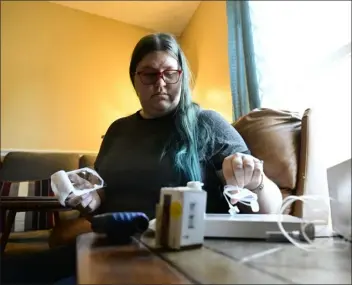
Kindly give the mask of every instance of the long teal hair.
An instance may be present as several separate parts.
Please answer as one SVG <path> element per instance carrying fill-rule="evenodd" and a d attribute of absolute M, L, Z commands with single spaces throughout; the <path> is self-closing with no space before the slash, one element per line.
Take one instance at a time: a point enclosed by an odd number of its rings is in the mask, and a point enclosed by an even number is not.
<path fill-rule="evenodd" d="M 198 115 L 200 108 L 196 103 L 192 102 L 190 84 L 191 75 L 185 55 L 174 37 L 171 35 L 163 33 L 158 33 L 145 36 L 138 42 L 132 54 L 129 71 L 132 83 L 134 86 L 134 76 L 138 64 L 145 56 L 151 52 L 160 51 L 168 52 L 178 60 L 179 65 L 182 70 L 181 85 L 181 92 L 180 101 L 174 115 L 175 131 L 164 148 L 161 158 L 165 156 L 168 152 L 171 155 L 177 169 L 181 172 L 188 181 L 202 181 L 202 177 L 200 163 L 204 155 L 202 146 L 206 145 L 204 141 L 200 144 L 201 139 L 199 130 L 200 128 Z"/>

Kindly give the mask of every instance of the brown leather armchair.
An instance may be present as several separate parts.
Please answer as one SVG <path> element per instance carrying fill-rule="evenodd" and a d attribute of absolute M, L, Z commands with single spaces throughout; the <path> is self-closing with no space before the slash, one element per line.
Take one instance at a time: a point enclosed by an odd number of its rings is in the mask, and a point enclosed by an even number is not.
<path fill-rule="evenodd" d="M 254 110 L 237 121 L 233 125 L 239 132 L 242 135 L 253 155 L 264 161 L 264 171 L 268 177 L 274 181 L 280 188 L 284 198 L 290 195 L 319 195 L 325 197 L 329 197 L 327 185 L 326 170 L 321 162 L 321 154 L 318 147 L 317 125 L 319 123 L 313 109 L 306 109 L 302 115 L 289 111 L 263 108 Z M 286 213 L 295 216 L 303 218 L 324 220 L 327 224 L 329 223 L 330 211 L 329 207 L 323 207 L 324 210 L 314 214 L 314 210 L 309 204 L 296 201 Z"/>

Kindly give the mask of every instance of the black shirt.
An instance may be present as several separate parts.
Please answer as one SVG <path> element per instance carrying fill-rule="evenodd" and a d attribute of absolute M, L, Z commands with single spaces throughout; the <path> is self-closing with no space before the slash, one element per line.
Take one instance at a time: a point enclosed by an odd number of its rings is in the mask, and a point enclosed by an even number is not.
<path fill-rule="evenodd" d="M 112 123 L 106 132 L 95 163 L 95 168 L 104 180 L 106 182 L 104 212 L 127 211 L 143 211 L 151 218 L 155 218 L 155 207 L 159 200 L 161 187 L 184 186 L 188 183 L 175 168 L 171 158 L 167 156 L 160 160 L 165 144 L 174 128 L 173 116 L 171 115 L 155 119 L 144 119 L 138 112 L 130 116 L 119 119 Z M 223 159 L 235 152 L 250 153 L 244 141 L 234 127 L 223 119 L 216 111 L 202 110 L 199 114 L 199 119 L 204 120 L 211 129 L 214 140 L 206 146 L 207 159 L 201 163 L 204 188 L 207 192 L 207 213 L 225 213 L 229 210 L 222 193 L 223 184 L 215 172 L 221 170 Z"/>

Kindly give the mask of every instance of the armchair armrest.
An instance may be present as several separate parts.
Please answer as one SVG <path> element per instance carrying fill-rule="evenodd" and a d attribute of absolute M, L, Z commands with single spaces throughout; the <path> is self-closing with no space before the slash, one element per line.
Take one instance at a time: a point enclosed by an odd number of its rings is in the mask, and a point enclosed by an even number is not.
<path fill-rule="evenodd" d="M 297 196 L 308 195 L 320 196 L 321 198 L 316 201 L 307 203 L 303 203 L 300 201 L 295 202 L 294 207 L 294 215 L 300 217 L 305 218 L 311 221 L 316 220 L 324 221 L 326 225 L 329 224 L 330 218 L 330 207 L 324 198 L 328 200 L 329 194 L 327 180 L 327 174 L 322 155 L 324 154 L 322 150 L 319 146 L 319 139 L 322 137 L 319 133 L 319 125 L 320 123 L 316 115 L 316 111 L 312 109 L 307 109 L 304 114 L 302 119 L 301 140 L 300 160 L 299 164 L 298 179 L 296 194 Z M 314 211 L 318 209 L 320 211 Z"/>
<path fill-rule="evenodd" d="M 59 202 L 55 197 L 36 196 L 26 197 L 11 197 L 7 196 L 1 197 L 0 204 L 0 210 L 14 210 L 18 212 L 25 211 L 37 211 L 44 210 L 48 211 L 49 210 L 55 211 L 66 210 L 70 210 L 67 208 L 62 206 Z"/>

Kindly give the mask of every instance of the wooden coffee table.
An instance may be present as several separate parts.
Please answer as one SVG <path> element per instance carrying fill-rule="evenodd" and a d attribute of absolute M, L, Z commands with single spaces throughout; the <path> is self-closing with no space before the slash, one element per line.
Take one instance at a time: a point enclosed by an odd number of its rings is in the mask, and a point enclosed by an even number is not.
<path fill-rule="evenodd" d="M 154 248 L 154 238 L 144 237 L 140 241 L 134 240 L 130 245 L 118 246 L 105 245 L 106 241 L 103 236 L 92 233 L 86 233 L 77 238 L 77 274 L 78 284 L 230 284 L 331 284 L 351 284 L 351 245 L 347 244 L 343 251 L 329 252 L 307 252 L 297 248 L 288 243 L 272 243 L 260 241 L 216 240 L 207 240 L 202 248 L 186 250 L 177 252 L 164 252 Z M 328 241 L 322 238 L 321 242 Z"/>
<path fill-rule="evenodd" d="M 60 220 L 59 215 L 59 211 L 68 211 L 69 209 L 61 205 L 57 198 L 53 197 L 40 196 L 28 197 L 14 197 L 2 196 L 0 202 L 0 208 L 1 212 L 6 213 L 7 210 L 7 215 L 4 230 L 1 236 L 0 251 L 2 254 L 5 250 L 15 219 L 17 213 L 20 212 L 36 211 L 39 212 L 53 212 L 54 216 L 54 220 L 55 224 L 58 224 Z"/>

